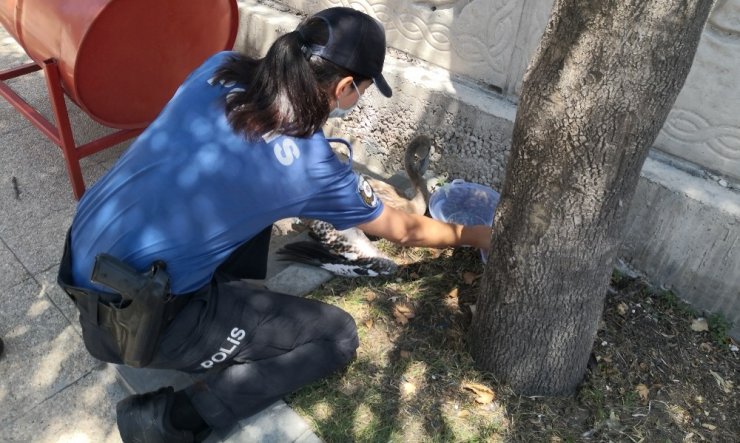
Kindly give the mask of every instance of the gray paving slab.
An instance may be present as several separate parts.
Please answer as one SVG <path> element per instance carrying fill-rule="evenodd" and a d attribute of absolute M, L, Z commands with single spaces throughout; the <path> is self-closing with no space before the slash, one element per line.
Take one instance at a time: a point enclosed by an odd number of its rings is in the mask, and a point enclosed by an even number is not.
<path fill-rule="evenodd" d="M 267 443 L 284 443 L 288 442 L 317 443 L 323 442 L 313 432 L 304 420 L 297 414 L 283 401 L 278 401 L 266 408 L 261 412 L 239 422 L 238 426 L 231 433 L 221 438 L 212 435 L 205 443 L 215 443 L 221 441 L 225 443 L 250 443 L 254 442 Z"/>
<path fill-rule="evenodd" d="M 31 276 L 13 253 L 0 238 L 0 290 L 13 287 L 25 280 L 31 277 Z"/>
<path fill-rule="evenodd" d="M 58 285 L 56 281 L 59 265 L 55 264 L 52 268 L 37 274 L 33 276 L 34 280 L 41 286 L 41 289 L 51 302 L 56 307 L 72 326 L 78 335 L 82 336 L 82 332 L 79 320 L 79 312 L 71 299 Z"/>
<path fill-rule="evenodd" d="M 115 422 L 115 404 L 128 394 L 117 381 L 115 370 L 108 365 L 102 365 L 85 374 L 66 389 L 36 404 L 13 422 L 3 427 L 0 439 L 5 442 L 32 443 L 77 443 L 120 443 L 121 441 Z"/>
<path fill-rule="evenodd" d="M 0 210 L 6 216 L 0 225 L 0 235 L 9 228 L 42 218 L 51 213 L 63 210 L 71 211 L 75 205 L 65 164 L 61 151 L 27 122 L 21 121 L 15 131 L 1 136 L 3 141 L 2 152 L 3 160 L 0 165 Z M 107 169 L 96 161 L 82 164 L 83 177 L 88 184 L 93 183 Z M 0 119 L 11 113 L 4 101 L 0 99 Z"/>
<path fill-rule="evenodd" d="M 1 233 L 0 237 L 7 246 L 14 254 L 28 272 L 35 274 L 45 271 L 60 262 L 65 236 L 71 222 L 74 209 L 70 208 L 60 211 L 51 213 L 41 219 L 28 220 Z"/>
<path fill-rule="evenodd" d="M 4 219 L 0 227 L 3 231 L 23 221 L 35 219 L 70 206 L 72 193 L 69 185 L 61 186 L 68 182 L 66 172 L 61 152 L 32 127 L 22 123 L 16 130 L 3 136 L 2 152 L 3 160 L 0 164 L 0 194 L 3 198 L 0 202 L 0 209 L 8 218 Z M 0 99 L 0 120 L 11 111 L 4 108 Z"/>
<path fill-rule="evenodd" d="M 0 429 L 4 428 L 45 400 L 66 389 L 94 368 L 101 364 L 87 353 L 80 337 L 60 311 L 55 308 L 35 280 L 30 279 L 0 292 L 0 333 L 5 343 L 5 352 L 0 363 L 0 401 L 4 406 L 0 411 Z"/>

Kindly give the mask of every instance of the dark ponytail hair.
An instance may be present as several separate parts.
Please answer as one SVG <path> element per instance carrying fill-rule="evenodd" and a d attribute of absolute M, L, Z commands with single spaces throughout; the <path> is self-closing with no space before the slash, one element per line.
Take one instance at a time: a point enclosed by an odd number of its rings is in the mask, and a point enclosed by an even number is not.
<path fill-rule="evenodd" d="M 369 78 L 355 74 L 318 56 L 310 54 L 310 44 L 323 45 L 328 41 L 328 28 L 322 19 L 310 18 L 299 27 L 300 31 L 293 31 L 278 38 L 271 46 L 264 58 L 256 60 L 242 55 L 233 56 L 217 70 L 214 81 L 224 83 L 234 82 L 244 84 L 246 89 L 231 93 L 227 96 L 225 109 L 229 123 L 235 131 L 242 132 L 250 139 L 256 139 L 267 133 L 273 132 L 298 137 L 308 137 L 321 128 L 328 118 L 330 98 L 327 92 L 333 89 L 342 77 L 353 76 L 356 84 Z"/>

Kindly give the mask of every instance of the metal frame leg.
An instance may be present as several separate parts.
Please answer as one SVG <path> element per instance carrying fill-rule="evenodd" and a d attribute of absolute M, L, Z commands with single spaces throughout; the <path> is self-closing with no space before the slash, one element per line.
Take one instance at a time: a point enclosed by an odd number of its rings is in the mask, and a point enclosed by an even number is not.
<path fill-rule="evenodd" d="M 62 150 L 74 196 L 78 200 L 85 191 L 85 185 L 79 162 L 81 158 L 88 156 L 129 139 L 141 133 L 144 129 L 127 129 L 114 132 L 81 146 L 76 146 L 62 87 L 58 66 L 55 60 L 49 59 L 40 64 L 30 63 L 0 72 L 0 94 L 27 119 Z M 43 69 L 50 101 L 56 126 L 51 123 L 4 82 L 7 80 L 31 73 Z"/>

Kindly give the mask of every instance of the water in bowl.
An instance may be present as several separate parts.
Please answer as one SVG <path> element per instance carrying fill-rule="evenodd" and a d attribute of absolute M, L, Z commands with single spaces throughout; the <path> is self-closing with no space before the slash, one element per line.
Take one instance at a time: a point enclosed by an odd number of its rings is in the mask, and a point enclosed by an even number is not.
<path fill-rule="evenodd" d="M 470 226 L 475 225 L 492 225 L 496 206 L 500 198 L 499 193 L 489 187 L 475 183 L 471 183 L 458 179 L 443 186 L 435 191 L 430 198 L 429 205 L 429 211 L 432 218 L 442 221 Z M 481 258 L 485 263 L 487 258 L 485 253 L 481 249 Z"/>

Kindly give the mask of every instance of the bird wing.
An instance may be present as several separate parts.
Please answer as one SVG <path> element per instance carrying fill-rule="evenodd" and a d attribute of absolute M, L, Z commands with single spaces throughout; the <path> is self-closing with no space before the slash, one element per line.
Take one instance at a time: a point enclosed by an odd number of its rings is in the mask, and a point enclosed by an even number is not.
<path fill-rule="evenodd" d="M 318 267 L 326 270 L 336 275 L 348 277 L 373 277 L 383 275 L 390 275 L 396 272 L 397 264 L 391 260 L 380 257 L 360 258 L 349 259 L 328 249 L 324 244 L 310 241 L 301 241 L 287 244 L 276 252 L 280 256 L 280 260 L 287 260 Z"/>
<path fill-rule="evenodd" d="M 318 220 L 308 221 L 309 234 L 317 242 L 305 241 L 287 244 L 277 251 L 282 260 L 289 260 L 320 267 L 337 275 L 354 277 L 361 276 L 368 276 L 389 275 L 395 273 L 398 267 L 396 263 L 377 249 L 361 230 L 354 228 L 339 231 L 329 223 Z"/>

